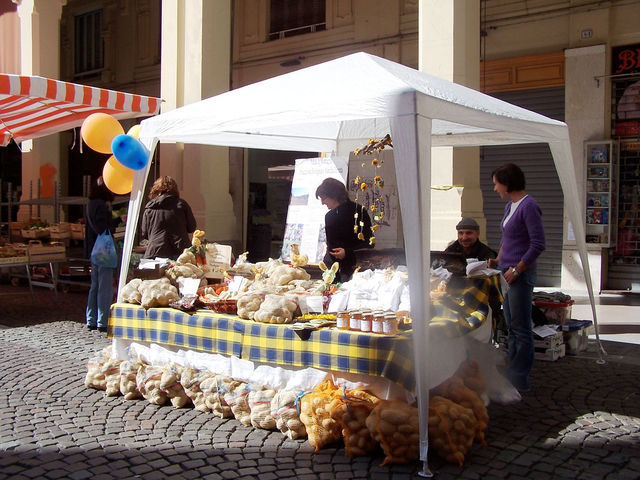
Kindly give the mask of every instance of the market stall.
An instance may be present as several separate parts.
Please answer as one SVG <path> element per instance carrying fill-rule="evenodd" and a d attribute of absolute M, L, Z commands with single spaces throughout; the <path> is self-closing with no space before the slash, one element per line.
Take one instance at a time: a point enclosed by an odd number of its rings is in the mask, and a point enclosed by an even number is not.
<path fill-rule="evenodd" d="M 426 464 L 429 367 L 425 359 L 431 347 L 429 325 L 432 316 L 428 297 L 430 262 L 430 190 L 431 148 L 443 146 L 469 146 L 541 142 L 549 144 L 566 198 L 579 198 L 566 124 L 509 104 L 472 90 L 372 55 L 358 53 L 241 88 L 175 110 L 141 122 L 140 139 L 149 149 L 151 158 L 158 142 L 180 142 L 268 149 L 325 152 L 329 155 L 346 155 L 372 138 L 380 138 L 389 133 L 393 139 L 394 158 L 402 213 L 410 292 L 411 314 L 414 319 L 412 339 L 420 424 L 420 457 Z M 145 183 L 150 167 L 150 161 L 146 168 L 136 173 L 131 196 L 123 259 L 128 259 L 131 253 Z M 568 212 L 577 241 L 595 321 L 596 316 L 583 231 L 582 214 L 577 203 L 571 201 Z M 128 265 L 127 260 L 122 264 L 120 286 L 125 284 Z"/>

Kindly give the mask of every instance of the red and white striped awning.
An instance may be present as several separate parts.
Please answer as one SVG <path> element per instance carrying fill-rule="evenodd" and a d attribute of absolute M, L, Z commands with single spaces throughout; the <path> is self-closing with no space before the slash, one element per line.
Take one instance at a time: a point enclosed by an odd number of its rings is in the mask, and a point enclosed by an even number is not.
<path fill-rule="evenodd" d="M 118 119 L 152 116 L 159 113 L 161 101 L 159 98 L 121 92 L 66 82 L 40 77 L 9 74 L 0 74 L 0 146 L 6 146 L 12 138 L 16 143 L 26 140 L 40 137 L 81 126 L 85 118 L 94 113 L 100 112 L 108 114 Z"/>

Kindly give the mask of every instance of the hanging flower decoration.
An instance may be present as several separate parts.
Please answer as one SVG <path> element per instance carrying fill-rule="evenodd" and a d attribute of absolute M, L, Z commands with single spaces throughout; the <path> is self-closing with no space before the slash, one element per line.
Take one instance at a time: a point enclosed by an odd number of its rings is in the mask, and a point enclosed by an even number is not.
<path fill-rule="evenodd" d="M 384 205 L 385 205 L 380 190 L 384 188 L 384 180 L 381 175 L 372 174 L 373 181 L 369 180 L 370 184 L 359 175 L 354 178 L 354 184 L 357 188 L 355 201 L 358 203 L 358 196 L 360 192 L 366 192 L 366 199 L 371 198 L 371 203 L 368 209 L 374 214 L 373 218 L 376 223 L 371 225 L 371 229 L 374 234 L 380 229 L 380 222 L 385 218 Z M 381 139 L 371 138 L 364 147 L 354 149 L 355 156 L 366 155 L 375 155 L 369 162 L 371 166 L 375 169 L 381 168 L 383 160 L 378 154 L 388 146 L 393 148 L 391 136 L 388 134 Z M 365 240 L 363 229 L 364 223 L 360 219 L 361 215 L 357 211 L 354 215 L 354 234 L 356 234 L 359 240 Z M 370 245 L 375 245 L 375 236 L 371 236 L 368 240 Z M 365 168 L 367 162 L 363 161 L 360 167 Z M 372 194 L 369 198 L 369 190 Z"/>

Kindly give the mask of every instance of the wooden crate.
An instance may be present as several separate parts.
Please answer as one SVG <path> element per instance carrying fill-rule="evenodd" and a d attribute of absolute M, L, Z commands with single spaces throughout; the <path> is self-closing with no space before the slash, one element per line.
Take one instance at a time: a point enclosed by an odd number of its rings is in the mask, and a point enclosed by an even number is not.
<path fill-rule="evenodd" d="M 28 239 L 34 239 L 45 238 L 50 236 L 50 230 L 47 228 L 43 229 L 36 230 L 28 229 L 21 229 L 21 237 Z"/>
<path fill-rule="evenodd" d="M 75 239 L 84 239 L 85 237 L 85 225 L 80 223 L 71 223 L 70 226 L 70 238 Z"/>
<path fill-rule="evenodd" d="M 54 244 L 43 244 L 38 240 L 33 240 L 29 242 L 28 249 L 29 260 L 31 263 L 40 262 L 44 262 L 56 260 L 64 260 L 66 257 L 66 250 L 64 245 Z"/>

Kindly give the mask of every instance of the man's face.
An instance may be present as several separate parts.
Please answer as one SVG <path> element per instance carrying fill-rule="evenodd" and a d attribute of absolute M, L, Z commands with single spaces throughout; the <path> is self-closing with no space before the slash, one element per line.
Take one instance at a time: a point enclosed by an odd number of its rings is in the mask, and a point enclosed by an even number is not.
<path fill-rule="evenodd" d="M 465 250 L 473 246 L 478 239 L 479 235 L 479 231 L 474 229 L 462 229 L 458 231 L 458 240 Z"/>

